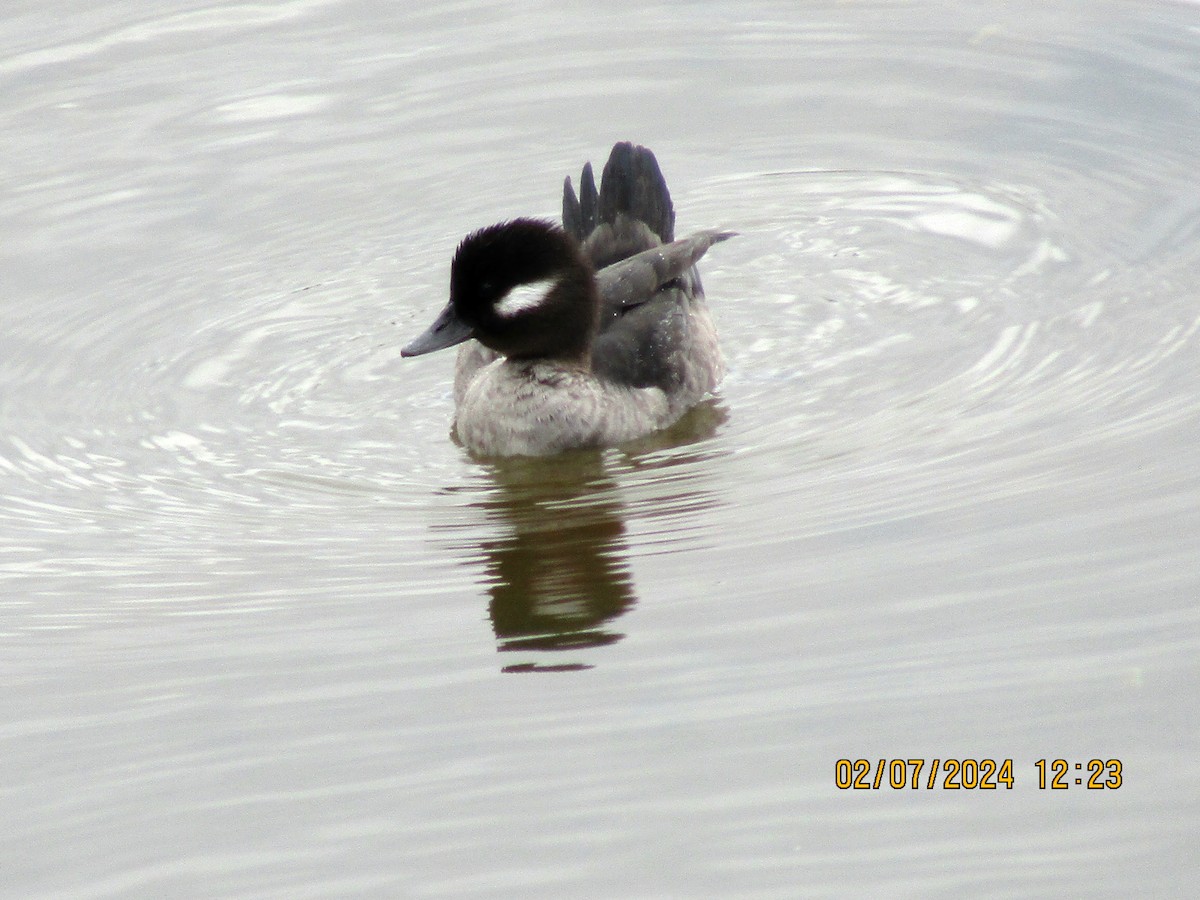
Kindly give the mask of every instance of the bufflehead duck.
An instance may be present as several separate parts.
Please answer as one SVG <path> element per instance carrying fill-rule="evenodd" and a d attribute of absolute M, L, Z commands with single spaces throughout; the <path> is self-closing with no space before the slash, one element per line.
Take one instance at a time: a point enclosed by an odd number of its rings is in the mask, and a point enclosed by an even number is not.
<path fill-rule="evenodd" d="M 481 456 L 544 456 L 571 449 L 617 445 L 671 425 L 719 384 L 725 365 L 695 266 L 710 246 L 734 234 L 711 229 L 674 241 L 674 210 L 655 156 L 646 148 L 622 141 L 614 146 L 597 191 L 590 163 L 584 166 L 578 198 L 568 177 L 564 184 L 563 227 L 540 219 L 518 218 L 474 231 L 461 242 L 452 261 L 449 302 L 425 332 L 401 349 L 402 356 L 415 356 L 460 344 L 454 384 L 457 435 L 471 453 Z"/>

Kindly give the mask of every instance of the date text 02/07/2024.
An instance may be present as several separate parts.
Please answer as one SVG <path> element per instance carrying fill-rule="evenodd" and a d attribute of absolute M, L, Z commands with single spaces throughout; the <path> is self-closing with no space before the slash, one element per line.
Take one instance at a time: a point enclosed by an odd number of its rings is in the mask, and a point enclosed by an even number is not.
<path fill-rule="evenodd" d="M 891 759 L 881 758 L 873 762 L 867 759 L 838 759 L 835 765 L 835 785 L 839 790 L 855 789 L 878 790 L 883 788 L 900 789 L 994 790 L 1002 787 L 1011 790 L 1016 782 L 1012 759 L 927 759 L 923 758 Z M 1094 759 L 1074 763 L 1062 758 L 1050 760 L 1042 759 L 1035 762 L 1039 789 L 1066 790 L 1073 786 L 1092 790 L 1119 789 L 1123 783 L 1123 764 L 1119 759 Z"/>

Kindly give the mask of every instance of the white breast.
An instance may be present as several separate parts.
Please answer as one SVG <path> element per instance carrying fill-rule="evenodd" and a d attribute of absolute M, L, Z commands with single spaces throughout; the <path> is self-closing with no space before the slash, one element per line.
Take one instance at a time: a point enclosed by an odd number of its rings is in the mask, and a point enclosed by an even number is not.
<path fill-rule="evenodd" d="M 548 362 L 519 362 L 500 359 L 484 367 L 470 384 L 457 411 L 456 429 L 460 439 L 474 453 L 485 456 L 548 455 L 575 448 L 611 446 L 637 438 L 670 424 L 679 415 L 672 409 L 664 392 L 656 388 L 631 388 L 600 382 L 588 373 L 563 368 Z"/>

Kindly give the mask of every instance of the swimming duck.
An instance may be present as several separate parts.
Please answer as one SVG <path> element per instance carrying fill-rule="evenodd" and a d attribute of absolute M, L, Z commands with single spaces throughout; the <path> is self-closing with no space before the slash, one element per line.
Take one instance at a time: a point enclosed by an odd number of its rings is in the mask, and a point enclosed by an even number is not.
<path fill-rule="evenodd" d="M 708 230 L 674 241 L 674 206 L 653 152 L 623 141 L 614 145 L 597 190 L 590 163 L 583 168 L 578 198 L 569 177 L 564 182 L 562 226 L 535 218 L 516 218 L 468 234 L 458 247 L 451 266 L 449 302 L 425 332 L 402 348 L 402 356 L 416 356 L 466 342 L 459 352 L 455 374 L 456 434 L 469 451 L 478 456 L 545 456 L 571 449 L 615 446 L 671 425 L 719 384 L 725 364 L 695 265 L 711 245 L 731 237 L 733 232 Z"/>

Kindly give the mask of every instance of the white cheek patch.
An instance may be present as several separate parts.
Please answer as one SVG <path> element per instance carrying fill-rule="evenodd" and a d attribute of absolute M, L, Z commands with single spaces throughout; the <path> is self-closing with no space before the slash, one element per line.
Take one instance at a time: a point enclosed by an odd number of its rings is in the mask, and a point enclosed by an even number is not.
<path fill-rule="evenodd" d="M 513 288 L 495 304 L 494 311 L 499 317 L 509 318 L 534 309 L 541 305 L 546 295 L 554 283 L 554 279 L 545 279 L 537 281 L 518 285 Z"/>

